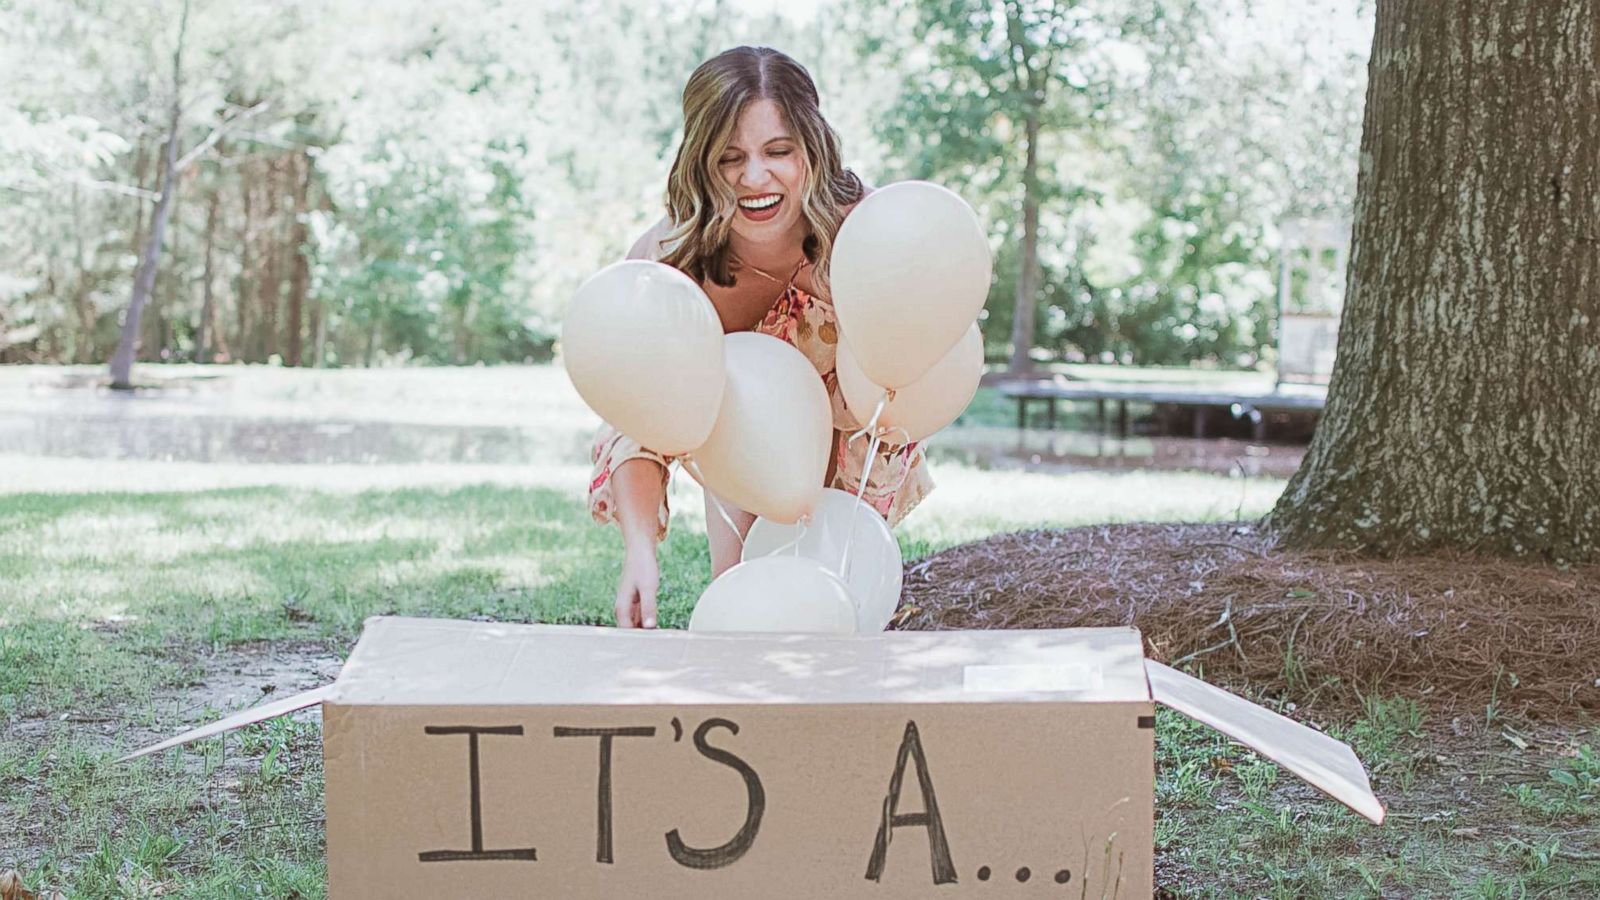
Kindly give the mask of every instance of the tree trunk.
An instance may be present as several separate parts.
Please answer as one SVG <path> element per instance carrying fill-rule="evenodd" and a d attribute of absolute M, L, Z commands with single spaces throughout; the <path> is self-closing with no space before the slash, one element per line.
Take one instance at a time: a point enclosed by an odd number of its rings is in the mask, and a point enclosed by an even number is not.
<path fill-rule="evenodd" d="M 184 304 L 182 295 L 185 285 L 181 270 L 181 223 L 182 209 L 181 192 L 175 187 L 172 192 L 173 200 L 168 216 L 169 239 L 161 254 L 169 261 L 167 282 L 162 282 L 159 265 L 145 312 L 147 339 L 141 343 L 142 358 L 147 361 L 161 361 L 167 358 L 172 334 L 168 309 L 179 312 Z M 163 175 L 163 184 L 160 190 L 165 194 L 168 178 L 175 186 L 182 181 L 182 173 L 176 171 Z"/>
<path fill-rule="evenodd" d="M 220 185 L 214 185 L 208 202 L 205 232 L 203 267 L 202 304 L 196 333 L 195 362 L 203 364 L 211 361 L 209 344 L 214 317 L 214 249 L 218 212 L 220 204 Z"/>
<path fill-rule="evenodd" d="M 148 158 L 145 139 L 141 136 L 137 139 L 134 169 L 134 182 L 142 191 L 151 189 L 146 183 Z M 130 254 L 141 255 L 144 248 L 145 203 L 142 201 L 134 204 L 135 219 L 130 246 Z"/>
<path fill-rule="evenodd" d="M 318 297 L 313 299 L 308 308 L 308 332 L 312 337 L 312 367 L 323 368 L 326 336 L 326 322 L 322 299 Z"/>
<path fill-rule="evenodd" d="M 260 280 L 258 301 L 259 355 L 265 361 L 278 353 L 278 310 L 281 288 L 281 270 L 282 240 L 278 201 L 279 189 L 279 166 L 276 159 L 268 162 L 265 179 L 266 189 L 266 207 L 263 218 L 263 224 L 267 237 L 262 253 L 263 257 L 263 272 Z"/>
<path fill-rule="evenodd" d="M 118 390 L 132 390 L 131 371 L 141 330 L 142 315 L 152 293 L 160 258 L 161 247 L 177 184 L 175 172 L 181 117 L 181 104 L 175 95 L 163 158 L 163 186 L 153 214 L 150 230 L 136 273 L 132 295 L 123 322 L 120 339 L 110 365 L 111 387 Z"/>
<path fill-rule="evenodd" d="M 78 336 L 74 343 L 73 361 L 82 364 L 93 362 L 96 317 L 90 297 L 91 285 L 90 275 L 91 261 L 85 247 L 84 236 L 87 229 L 82 210 L 81 190 L 75 184 L 72 188 L 73 219 L 75 265 L 77 269 L 73 305 L 78 318 Z"/>
<path fill-rule="evenodd" d="M 241 165 L 240 170 L 240 187 L 243 224 L 240 232 L 241 262 L 233 293 L 235 304 L 236 327 L 234 344 L 241 362 L 253 361 L 251 338 L 251 318 L 250 299 L 255 291 L 251 276 L 253 263 L 253 246 L 255 227 L 252 199 L 253 185 L 249 165 Z"/>
<path fill-rule="evenodd" d="M 379 337 L 380 319 L 374 318 L 370 323 L 363 355 L 363 366 L 370 369 L 373 365 Z"/>
<path fill-rule="evenodd" d="M 1349 282 L 1328 406 L 1306 459 L 1267 521 L 1290 547 L 1334 546 L 1395 553 L 1452 547 L 1580 562 L 1600 555 L 1600 267 L 1600 0 L 1510 0 L 1466 5 L 1415 0 L 1379 0 L 1363 137 Z"/>
<path fill-rule="evenodd" d="M 1011 373 L 1024 374 L 1033 368 L 1030 353 L 1034 343 L 1037 293 L 1039 289 L 1038 236 L 1040 205 L 1038 177 L 1038 149 L 1041 109 L 1040 101 L 1030 101 L 1025 126 L 1026 155 L 1023 176 L 1023 221 L 1020 252 L 1020 269 L 1017 280 L 1012 325 L 1012 351 L 1009 366 Z"/>
<path fill-rule="evenodd" d="M 179 137 L 181 106 L 175 102 L 172 109 L 172 118 L 164 153 L 164 163 L 166 178 L 152 218 L 150 232 L 136 272 L 133 291 L 124 319 L 118 345 L 110 365 L 111 387 L 118 390 L 132 390 L 131 371 L 138 345 L 144 309 L 152 293 L 160 258 L 161 247 L 170 211 L 172 198 L 176 191 L 176 180 L 172 177 L 177 158 L 176 147 Z"/>
<path fill-rule="evenodd" d="M 470 351 L 470 324 L 472 317 L 472 301 L 469 296 L 454 307 L 453 350 L 453 359 L 455 366 L 465 365 Z"/>
<path fill-rule="evenodd" d="M 173 53 L 171 117 L 163 154 L 162 187 L 156 207 L 152 215 L 151 232 L 143 250 L 118 344 L 110 365 L 111 387 L 118 390 L 132 390 L 131 371 L 137 347 L 143 310 L 152 293 L 166 226 L 177 191 L 177 146 L 180 135 L 182 112 L 182 59 L 190 4 L 185 0 L 183 5 L 177 42 Z"/>
<path fill-rule="evenodd" d="M 294 207 L 294 222 L 289 243 L 293 261 L 290 282 L 287 324 L 287 341 L 285 365 L 298 367 L 302 364 L 302 340 L 304 329 L 304 317 L 305 299 L 309 281 L 309 269 L 306 248 L 309 239 L 307 225 L 309 188 L 313 174 L 312 159 L 308 153 L 300 156 L 301 173 L 297 180 Z"/>

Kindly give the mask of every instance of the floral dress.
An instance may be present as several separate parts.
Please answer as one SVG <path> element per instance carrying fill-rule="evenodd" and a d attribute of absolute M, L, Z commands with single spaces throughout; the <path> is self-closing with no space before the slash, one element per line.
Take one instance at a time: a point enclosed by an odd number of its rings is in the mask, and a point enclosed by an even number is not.
<path fill-rule="evenodd" d="M 829 486 L 855 494 L 859 489 L 869 444 L 866 436 L 850 442 L 849 435 L 862 427 L 845 404 L 835 373 L 838 327 L 832 303 L 805 293 L 793 281 L 807 263 L 803 261 L 790 277 L 783 292 L 754 331 L 782 339 L 799 349 L 819 372 L 830 398 L 834 429 L 832 477 Z M 898 523 L 934 487 L 920 442 L 898 446 L 880 445 L 862 498 L 888 520 L 891 526 Z M 592 449 L 593 468 L 588 495 L 591 516 L 599 524 L 614 522 L 616 510 L 611 476 L 623 462 L 641 457 L 660 463 L 663 482 L 669 477 L 667 466 L 673 459 L 647 449 L 607 424 L 602 424 Z M 658 511 L 658 540 L 666 536 L 669 514 L 665 495 Z"/>

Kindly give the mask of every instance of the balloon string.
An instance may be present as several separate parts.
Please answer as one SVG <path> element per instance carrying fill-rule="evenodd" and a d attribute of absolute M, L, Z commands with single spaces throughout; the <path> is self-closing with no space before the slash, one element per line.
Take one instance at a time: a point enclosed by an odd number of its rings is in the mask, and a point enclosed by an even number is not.
<path fill-rule="evenodd" d="M 799 528 L 794 538 L 765 555 L 774 556 L 780 555 L 792 550 L 792 555 L 797 557 L 801 556 L 800 545 L 810 527 L 810 515 L 808 514 L 800 517 L 797 521 Z"/>
<path fill-rule="evenodd" d="M 869 420 L 862 429 L 852 434 L 847 440 L 847 445 L 864 435 L 871 435 L 856 495 L 856 504 L 852 509 L 850 523 L 839 568 L 840 579 L 848 579 L 850 558 L 860 508 L 864 505 L 863 499 L 881 438 L 877 433 L 877 425 L 885 409 L 893 394 L 893 390 L 887 390 L 878 402 Z"/>
<path fill-rule="evenodd" d="M 701 486 L 705 494 L 722 519 L 726 523 L 739 545 L 742 554 L 744 543 L 744 538 L 741 534 L 737 525 L 720 500 L 708 486 L 702 472 L 693 458 L 687 455 L 679 458 L 680 465 L 694 476 Z"/>

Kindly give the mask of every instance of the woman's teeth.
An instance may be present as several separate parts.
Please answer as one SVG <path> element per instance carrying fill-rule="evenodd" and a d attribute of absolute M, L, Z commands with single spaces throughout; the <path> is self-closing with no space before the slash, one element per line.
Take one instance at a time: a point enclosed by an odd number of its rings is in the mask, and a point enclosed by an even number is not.
<path fill-rule="evenodd" d="M 782 199 L 782 195 L 771 195 L 763 198 L 748 200 L 739 200 L 739 205 L 743 208 L 751 210 L 759 210 L 771 207 L 777 203 Z"/>

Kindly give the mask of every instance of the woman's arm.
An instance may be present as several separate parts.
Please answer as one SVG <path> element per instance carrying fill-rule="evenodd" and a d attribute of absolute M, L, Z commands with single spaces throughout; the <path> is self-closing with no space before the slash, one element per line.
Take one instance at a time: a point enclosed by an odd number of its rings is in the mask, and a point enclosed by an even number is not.
<path fill-rule="evenodd" d="M 618 627 L 656 628 L 659 567 L 656 551 L 659 526 L 657 511 L 665 498 L 666 480 L 660 464 L 648 459 L 632 459 L 623 463 L 612 475 L 617 509 L 616 519 L 624 539 L 624 559 L 614 600 Z"/>
<path fill-rule="evenodd" d="M 615 518 L 623 535 L 625 554 L 615 599 L 615 611 L 619 627 L 656 627 L 656 596 L 659 585 L 659 566 L 655 549 L 661 525 L 657 516 L 666 495 L 667 474 L 661 464 L 651 459 L 633 458 L 622 463 L 611 476 L 616 509 Z M 628 259 L 656 259 L 659 252 L 659 241 L 670 222 L 664 217 L 635 242 L 627 255 Z"/>

